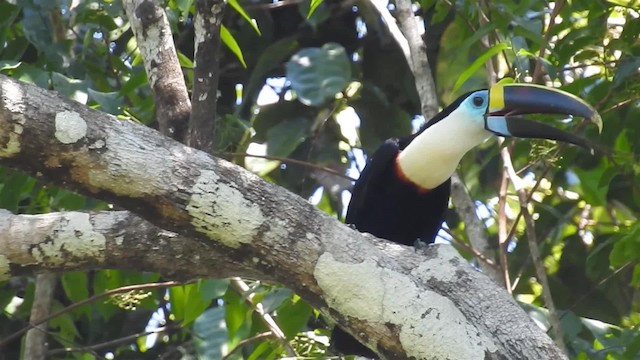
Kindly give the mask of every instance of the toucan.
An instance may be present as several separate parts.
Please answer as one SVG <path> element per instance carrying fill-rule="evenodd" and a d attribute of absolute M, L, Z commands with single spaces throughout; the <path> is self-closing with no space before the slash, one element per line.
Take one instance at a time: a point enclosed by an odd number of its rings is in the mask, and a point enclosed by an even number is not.
<path fill-rule="evenodd" d="M 461 159 L 469 150 L 495 135 L 506 137 L 547 139 L 575 144 L 593 152 L 593 146 L 587 139 L 522 117 L 526 114 L 544 113 L 582 117 L 593 121 L 601 131 L 602 121 L 596 110 L 579 98 L 564 91 L 533 84 L 498 84 L 488 88 L 464 94 L 431 119 L 416 134 L 403 138 L 386 140 L 373 154 L 354 185 L 345 221 L 356 229 L 393 242 L 405 245 L 433 242 L 443 222 L 450 195 L 450 179 Z M 373 357 L 373 353 L 357 342 L 337 326 L 332 337 L 333 346 L 340 352 Z"/>
<path fill-rule="evenodd" d="M 589 119 L 601 129 L 602 121 L 596 110 L 578 97 L 560 90 L 532 84 L 497 84 L 490 88 L 464 94 L 431 119 L 414 135 L 399 139 L 395 138 L 385 141 L 373 154 L 354 185 L 345 221 L 360 231 L 404 245 L 413 245 L 418 239 L 427 244 L 433 242 L 442 224 L 450 195 L 450 178 L 464 155 L 470 150 L 494 135 L 506 137 L 548 139 L 571 143 L 593 151 L 591 143 L 585 138 L 525 118 L 520 115 L 540 113 L 577 116 Z"/>

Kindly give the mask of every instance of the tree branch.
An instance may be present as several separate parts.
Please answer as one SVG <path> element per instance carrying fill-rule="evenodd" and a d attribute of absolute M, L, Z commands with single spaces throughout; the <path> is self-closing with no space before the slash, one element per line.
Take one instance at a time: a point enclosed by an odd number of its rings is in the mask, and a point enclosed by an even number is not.
<path fill-rule="evenodd" d="M 522 179 L 516 174 L 508 148 L 502 147 L 501 153 L 505 169 L 518 195 L 521 211 L 525 220 L 527 237 L 532 260 L 538 280 L 542 286 L 542 291 L 545 304 L 549 311 L 549 318 L 555 337 L 555 341 L 559 348 L 566 354 L 567 350 L 564 340 L 564 333 L 562 329 L 559 317 L 550 290 L 547 274 L 542 260 L 540 254 L 537 237 L 535 231 L 535 223 L 528 209 L 529 199 L 527 192 L 522 185 Z M 514 223 L 514 227 L 518 223 Z"/>
<path fill-rule="evenodd" d="M 194 78 L 192 101 L 193 106 L 189 123 L 189 132 L 187 144 L 194 148 L 208 152 L 213 151 L 214 143 L 215 122 L 217 113 L 217 100 L 218 84 L 220 76 L 219 64 L 220 54 L 220 31 L 225 1 L 217 0 L 198 0 L 195 2 L 196 14 L 194 23 L 195 31 Z"/>
<path fill-rule="evenodd" d="M 25 340 L 25 348 L 24 359 L 41 360 L 46 359 L 47 353 L 47 343 L 46 338 L 47 320 L 42 320 L 47 318 L 50 312 L 53 296 L 57 282 L 57 275 L 50 274 L 39 274 L 36 278 L 36 286 L 33 304 L 31 310 L 30 323 L 36 325 L 28 331 Z"/>
<path fill-rule="evenodd" d="M 178 140 L 183 139 L 186 135 L 191 109 L 191 105 L 174 44 L 171 29 L 164 10 L 153 0 L 124 0 L 123 4 L 137 42 L 154 97 L 156 109 L 155 113 L 159 124 L 160 131 Z"/>
<path fill-rule="evenodd" d="M 261 179 L 239 167 L 168 139 L 152 129 L 90 109 L 49 92 L 0 75 L 0 163 L 47 179 L 51 182 L 110 202 L 136 212 L 157 226 L 185 236 L 184 241 L 158 241 L 150 243 L 129 238 L 121 229 L 133 229 L 132 224 L 91 222 L 89 214 L 78 214 L 61 217 L 72 231 L 59 222 L 41 231 L 66 237 L 62 252 L 59 240 L 51 235 L 10 241 L 17 231 L 9 231 L 13 223 L 0 222 L 0 243 L 15 253 L 0 252 L 0 274 L 6 277 L 29 266 L 31 271 L 38 266 L 58 269 L 114 267 L 142 270 L 176 272 L 180 264 L 190 263 L 188 274 L 203 277 L 225 273 L 253 273 L 258 278 L 275 280 L 291 288 L 326 315 L 336 319 L 385 358 L 516 358 L 563 359 L 563 355 L 508 295 L 485 276 L 475 271 L 448 245 L 430 246 L 423 253 L 358 233 L 317 209 L 305 200 Z M 99 236 L 92 229 L 110 227 L 119 229 L 111 238 Z M 228 257 L 225 267 L 206 258 L 216 253 Z M 36 217 L 18 217 L 22 221 L 45 219 L 51 215 Z"/>
<path fill-rule="evenodd" d="M 430 67 L 427 58 L 425 45 L 418 31 L 418 25 L 412 9 L 412 4 L 410 0 L 397 0 L 396 3 L 397 8 L 396 17 L 405 36 L 408 42 L 410 50 L 410 58 L 407 59 L 414 75 L 418 93 L 420 97 L 422 106 L 422 113 L 426 119 L 430 119 L 437 114 L 439 109 L 437 93 L 435 87 L 435 83 L 432 77 Z"/>

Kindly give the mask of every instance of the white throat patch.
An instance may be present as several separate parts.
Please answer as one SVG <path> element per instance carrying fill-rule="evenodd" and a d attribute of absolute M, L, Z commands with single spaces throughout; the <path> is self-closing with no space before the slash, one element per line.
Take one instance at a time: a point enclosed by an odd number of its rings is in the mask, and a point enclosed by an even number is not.
<path fill-rule="evenodd" d="M 463 111 L 456 109 L 448 116 L 424 131 L 413 140 L 398 156 L 398 166 L 408 180 L 423 188 L 432 189 L 442 184 L 452 175 L 463 156 L 471 149 L 489 138 L 492 134 L 484 129 L 483 121 L 475 121 L 463 115 Z"/>

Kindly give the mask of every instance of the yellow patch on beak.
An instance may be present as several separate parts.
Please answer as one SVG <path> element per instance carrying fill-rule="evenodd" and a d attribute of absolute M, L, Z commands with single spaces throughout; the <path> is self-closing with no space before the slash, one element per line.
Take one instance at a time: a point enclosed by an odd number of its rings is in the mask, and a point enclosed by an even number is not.
<path fill-rule="evenodd" d="M 499 111 L 505 108 L 504 95 L 504 90 L 505 84 L 496 84 L 490 88 L 489 93 L 489 113 Z"/>

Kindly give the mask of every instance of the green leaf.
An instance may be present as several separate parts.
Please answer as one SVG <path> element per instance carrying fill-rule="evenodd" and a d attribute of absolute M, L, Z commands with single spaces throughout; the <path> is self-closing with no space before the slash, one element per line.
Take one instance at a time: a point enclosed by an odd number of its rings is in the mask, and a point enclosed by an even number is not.
<path fill-rule="evenodd" d="M 242 64 L 244 68 L 247 68 L 246 62 L 245 62 L 242 51 L 234 37 L 224 25 L 221 25 L 220 33 L 221 39 L 226 46 L 233 52 Z"/>
<path fill-rule="evenodd" d="M 25 198 L 33 189 L 35 184 L 35 180 L 19 172 L 5 171 L 2 175 L 2 183 L 0 187 L 0 207 L 16 213 L 22 212 L 19 206 L 21 199 Z"/>
<path fill-rule="evenodd" d="M 275 288 L 267 293 L 261 301 L 264 311 L 269 313 L 277 309 L 286 301 L 290 299 L 293 295 L 292 291 L 286 288 Z"/>
<path fill-rule="evenodd" d="M 182 15 L 182 16 L 186 18 L 189 14 L 189 12 L 193 3 L 193 0 L 176 0 L 176 4 Z"/>
<path fill-rule="evenodd" d="M 633 78 L 638 72 L 638 68 L 640 68 L 640 57 L 634 57 L 632 58 L 628 58 L 622 61 L 618 67 L 614 76 L 613 84 L 613 88 L 617 88 L 631 78 Z"/>
<path fill-rule="evenodd" d="M 198 287 L 198 291 L 204 301 L 210 301 L 217 298 L 222 297 L 226 292 L 228 288 L 229 283 L 229 279 L 204 279 L 197 282 Z"/>
<path fill-rule="evenodd" d="M 637 288 L 640 288 L 640 265 L 635 265 L 633 271 L 632 279 L 630 285 L 631 285 Z"/>
<path fill-rule="evenodd" d="M 86 299 L 88 296 L 88 289 L 87 276 L 85 272 L 75 271 L 71 271 L 73 272 L 68 272 L 62 275 L 61 279 L 63 287 L 67 296 L 71 301 L 76 302 Z"/>
<path fill-rule="evenodd" d="M 640 223 L 635 223 L 631 229 L 624 235 L 619 238 L 615 243 L 609 257 L 611 266 L 618 267 L 622 266 L 630 261 L 638 261 L 640 258 Z M 634 276 L 636 271 L 634 269 Z"/>
<path fill-rule="evenodd" d="M 180 52 L 177 53 L 178 56 L 180 67 L 188 69 L 193 69 L 193 61 L 185 55 Z"/>
<path fill-rule="evenodd" d="M 262 35 L 260 30 L 258 27 L 257 23 L 251 18 L 249 16 L 244 10 L 237 0 L 228 0 L 228 4 L 232 7 L 248 22 L 258 35 Z"/>
<path fill-rule="evenodd" d="M 606 197 L 609 188 L 601 186 L 603 177 L 605 174 L 607 167 L 604 162 L 600 162 L 597 167 L 587 170 L 575 167 L 574 171 L 580 180 L 580 187 L 582 195 L 587 202 L 593 205 L 604 205 L 608 202 Z"/>
<path fill-rule="evenodd" d="M 269 129 L 267 133 L 267 155 L 286 157 L 296 149 L 298 145 L 302 143 L 306 137 L 310 132 L 310 123 L 304 118 L 298 117 L 300 118 L 291 119 L 284 121 Z"/>
<path fill-rule="evenodd" d="M 69 78 L 57 72 L 53 72 L 51 76 L 52 84 L 54 89 L 60 93 L 82 104 L 86 104 L 88 97 L 87 89 L 87 85 L 85 81 Z"/>
<path fill-rule="evenodd" d="M 0 63 L 0 71 L 11 70 L 18 68 L 22 63 L 18 61 L 10 60 L 1 60 Z"/>
<path fill-rule="evenodd" d="M 476 59 L 458 78 L 456 81 L 452 91 L 455 93 L 463 84 L 491 58 L 501 52 L 505 50 L 510 49 L 509 45 L 505 43 L 500 43 L 493 46 Z"/>
<path fill-rule="evenodd" d="M 279 326 L 287 338 L 291 339 L 303 329 L 312 313 L 312 308 L 304 301 L 298 298 L 298 300 L 294 302 L 290 301 L 278 311 L 278 315 L 277 317 Z"/>
<path fill-rule="evenodd" d="M 281 64 L 286 58 L 290 57 L 292 52 L 295 50 L 298 45 L 298 41 L 292 37 L 288 37 L 273 43 L 263 51 L 252 71 L 244 91 L 243 102 L 243 106 L 249 106 L 253 104 L 247 100 L 257 96 L 257 94 L 264 84 L 264 79 L 269 72 Z"/>
<path fill-rule="evenodd" d="M 212 298 L 202 295 L 199 290 L 200 288 L 200 282 L 197 283 L 173 287 L 170 290 L 170 298 L 173 312 L 177 319 L 181 321 L 184 326 L 192 322 L 201 315 L 206 308 L 210 306 Z"/>
<path fill-rule="evenodd" d="M 115 115 L 121 114 L 121 109 L 124 104 L 124 99 L 120 96 L 119 92 L 100 92 L 89 88 L 88 90 L 89 98 L 99 104 L 102 111 Z"/>
<path fill-rule="evenodd" d="M 461 54 L 466 54 L 470 47 L 482 39 L 482 37 L 488 34 L 493 31 L 497 28 L 496 24 L 489 22 L 476 30 L 471 37 L 466 38 L 460 45 L 456 50 Z"/>
<path fill-rule="evenodd" d="M 251 326 L 251 315 L 252 311 L 248 308 L 244 300 L 234 292 L 229 291 L 224 295 L 225 307 L 225 320 L 230 339 L 237 341 L 247 336 L 248 336 Z"/>
<path fill-rule="evenodd" d="M 73 347 L 76 343 L 75 339 L 81 338 L 80 334 L 75 324 L 74 318 L 71 313 L 68 312 L 49 320 L 49 327 L 56 330 L 52 332 L 58 342 L 59 341 L 64 347 Z M 58 302 L 56 300 L 52 306 L 52 312 L 57 312 L 63 309 L 64 306 Z"/>
<path fill-rule="evenodd" d="M 225 322 L 225 306 L 210 308 L 203 312 L 194 322 L 193 326 L 195 349 L 199 359 L 222 359 L 225 354 L 223 351 L 226 347 L 229 337 Z"/>
<path fill-rule="evenodd" d="M 339 92 L 342 91 L 351 79 L 351 70 L 349 60 L 345 50 L 341 45 L 334 43 L 329 43 L 319 48 L 305 48 L 293 55 L 291 59 L 286 65 L 287 78 L 290 80 L 292 88 L 296 91 L 300 101 L 305 105 L 316 106 L 322 105 L 326 100 L 331 99 Z"/>
<path fill-rule="evenodd" d="M 270 344 L 266 342 L 262 342 L 257 346 L 255 348 L 248 358 L 246 359 L 249 360 L 255 360 L 264 359 L 265 357 L 265 352 L 269 351 L 271 348 Z"/>
<path fill-rule="evenodd" d="M 309 9 L 307 16 L 307 19 L 309 19 L 315 11 L 318 6 L 323 3 L 324 0 L 311 0 L 310 6 Z"/>
<path fill-rule="evenodd" d="M 174 286 L 169 289 L 169 296 L 171 307 L 172 314 L 175 316 L 175 320 L 181 321 L 185 318 L 187 295 L 185 290 L 183 286 Z"/>

